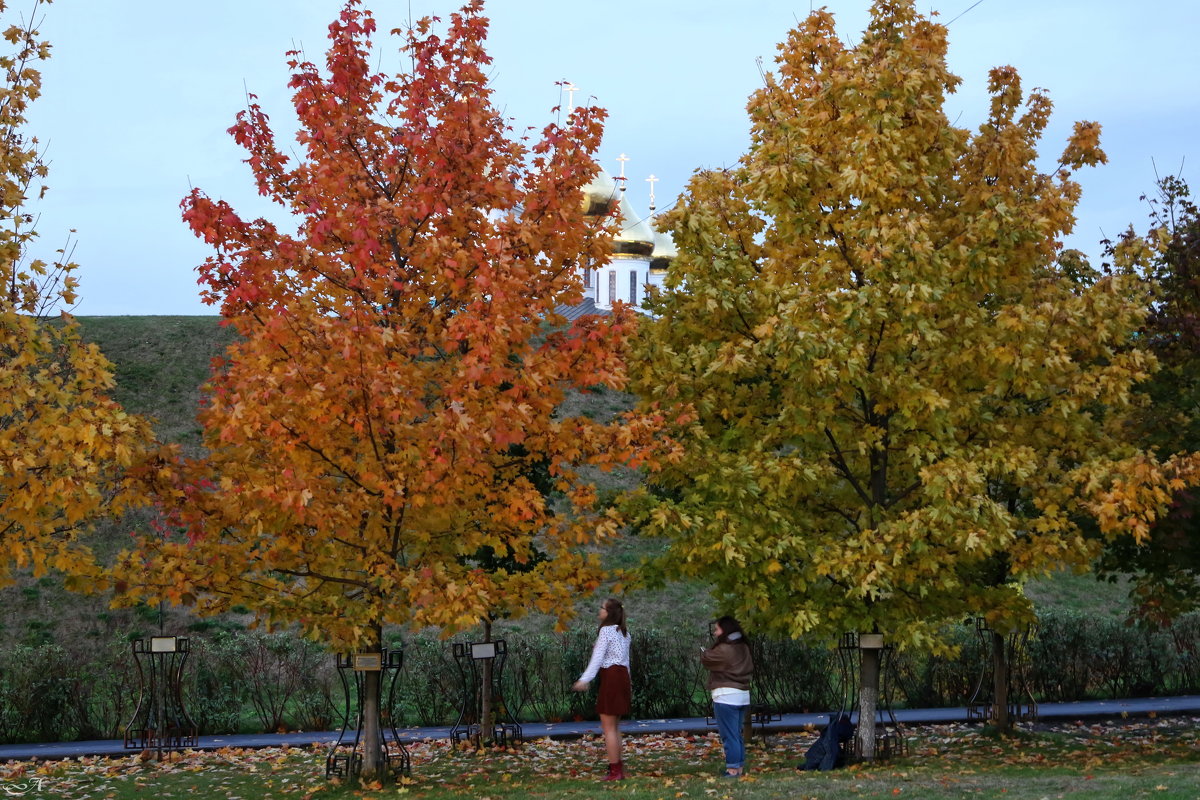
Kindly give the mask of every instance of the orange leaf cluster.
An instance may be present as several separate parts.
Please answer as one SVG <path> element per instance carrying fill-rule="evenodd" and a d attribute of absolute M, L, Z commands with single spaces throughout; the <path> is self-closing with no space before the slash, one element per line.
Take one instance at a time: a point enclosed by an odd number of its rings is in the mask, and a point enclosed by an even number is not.
<path fill-rule="evenodd" d="M 277 622 L 300 622 L 309 632 L 344 647 L 377 644 L 381 624 L 437 625 L 453 631 L 502 613 L 566 612 L 578 592 L 594 589 L 602 578 L 596 561 L 579 547 L 611 534 L 616 522 L 594 510 L 595 494 L 577 472 L 584 463 L 607 467 L 628 456 L 646 432 L 558 414 L 570 388 L 624 385 L 623 344 L 633 325 L 628 311 L 562 328 L 554 307 L 582 298 L 577 266 L 608 257 L 612 220 L 590 221 L 584 216 L 579 191 L 593 176 L 604 111 L 579 107 L 563 125 L 550 124 L 532 147 L 515 138 L 491 100 L 484 43 L 487 25 L 477 1 L 451 17 L 440 35 L 431 19 L 402 34 L 412 70 L 398 77 L 372 73 L 369 65 L 374 19 L 350 1 L 332 26 L 324 70 L 290 53 L 299 155 L 286 154 L 257 101 L 239 116 L 230 132 L 245 151 L 260 192 L 282 208 L 295 230 L 266 219 L 245 220 L 227 204 L 194 190 L 183 202 L 183 218 L 216 252 L 200 269 L 206 297 L 241 334 L 213 375 L 202 417 L 209 454 L 193 461 L 165 461 L 144 475 L 182 537 L 147 538 L 123 565 L 128 576 L 154 574 L 158 583 L 130 580 L 129 598 L 151 596 L 198 602 L 205 611 L 243 603 Z M 510 568 L 484 569 L 477 555 L 484 550 L 509 559 Z"/>

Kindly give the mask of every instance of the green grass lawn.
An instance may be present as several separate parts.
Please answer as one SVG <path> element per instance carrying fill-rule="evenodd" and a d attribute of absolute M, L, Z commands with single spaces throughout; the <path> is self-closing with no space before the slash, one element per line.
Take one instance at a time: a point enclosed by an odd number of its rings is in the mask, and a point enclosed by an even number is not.
<path fill-rule="evenodd" d="M 1122 579 L 1115 582 L 1099 581 L 1093 573 L 1079 574 L 1068 571 L 1059 571 L 1047 577 L 1030 581 L 1026 587 L 1026 593 L 1038 608 L 1055 608 L 1086 614 L 1122 620 L 1130 613 L 1129 580 Z"/>
<path fill-rule="evenodd" d="M 444 740 L 413 745 L 413 777 L 397 787 L 338 786 L 323 780 L 323 753 L 315 750 L 277 749 L 186 754 L 162 763 L 132 758 L 0 765 L 0 793 L 71 800 L 131 800 L 135 798 L 255 800 L 262 798 L 549 798 L 781 798 L 995 798 L 1018 799 L 1062 798 L 1192 800 L 1200 796 L 1200 718 L 1157 720 L 1120 720 L 1105 724 L 1041 727 L 1004 740 L 967 725 L 938 726 L 909 730 L 910 755 L 902 760 L 823 773 L 797 773 L 794 768 L 816 732 L 772 735 L 765 745 L 756 739 L 750 750 L 749 775 L 739 782 L 719 778 L 721 758 L 717 736 L 641 736 L 626 739 L 629 779 L 618 784 L 601 784 L 603 745 L 596 737 L 570 741 L 537 740 L 510 751 L 452 750 Z"/>

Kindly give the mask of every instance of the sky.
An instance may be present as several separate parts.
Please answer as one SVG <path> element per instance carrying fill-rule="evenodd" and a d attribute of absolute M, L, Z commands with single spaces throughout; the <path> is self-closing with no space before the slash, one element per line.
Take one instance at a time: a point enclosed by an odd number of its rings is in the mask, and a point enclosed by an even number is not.
<path fill-rule="evenodd" d="M 31 109 L 29 130 L 44 146 L 50 166 L 48 195 L 35 206 L 44 257 L 71 237 L 81 285 L 76 315 L 215 315 L 199 298 L 196 268 L 211 252 L 181 222 L 179 203 L 193 185 L 229 202 L 246 218 L 270 212 L 254 189 L 243 154 L 226 132 L 250 92 L 256 94 L 285 142 L 292 135 L 285 52 L 297 47 L 319 64 L 342 0 L 57 0 L 39 10 L 40 31 L 53 45 L 53 57 L 43 65 L 43 94 Z M 575 100 L 603 105 L 611 115 L 598 159 L 611 175 L 625 168 L 633 208 L 648 212 L 651 185 L 660 211 L 671 204 L 695 169 L 733 165 L 748 147 L 747 98 L 762 82 L 760 67 L 771 72 L 777 43 L 813 8 L 809 1 L 621 0 L 574 4 L 553 0 L 490 0 L 493 99 L 518 130 L 552 121 L 566 80 L 581 88 Z M 1153 191 L 1156 175 L 1180 174 L 1200 191 L 1200 47 L 1200 0 L 921 0 L 920 9 L 949 24 L 949 64 L 964 83 L 946 105 L 952 123 L 974 130 L 986 116 L 986 72 L 998 65 L 1015 65 L 1026 88 L 1045 88 L 1056 110 L 1042 145 L 1046 169 L 1053 167 L 1075 120 L 1098 120 L 1109 163 L 1079 175 L 1083 191 L 1076 230 L 1064 243 L 1100 260 L 1100 240 L 1133 226 L 1145 230 L 1148 208 L 1139 196 Z M 399 41 L 386 33 L 424 15 L 447 16 L 462 3 L 445 0 L 365 0 L 380 24 L 376 42 L 381 70 L 400 71 Z M 869 0 L 828 0 L 843 41 L 858 41 L 868 18 Z M 4 23 L 33 8 L 33 0 L 10 0 Z"/>

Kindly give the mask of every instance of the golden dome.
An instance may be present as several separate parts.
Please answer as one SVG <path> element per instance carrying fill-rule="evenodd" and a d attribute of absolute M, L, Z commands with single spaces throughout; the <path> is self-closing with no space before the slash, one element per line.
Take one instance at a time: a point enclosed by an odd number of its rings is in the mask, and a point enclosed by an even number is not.
<path fill-rule="evenodd" d="M 655 235 L 649 224 L 648 219 L 639 218 L 634 212 L 627 199 L 622 195 L 619 201 L 619 228 L 614 237 L 613 255 L 619 257 L 650 257 L 654 250 L 655 242 Z"/>
<path fill-rule="evenodd" d="M 669 232 L 661 231 L 654 231 L 654 246 L 650 266 L 651 271 L 661 271 L 665 272 L 678 253 L 673 238 Z"/>
<path fill-rule="evenodd" d="M 601 216 L 611 213 L 617 205 L 619 192 L 615 181 L 601 169 L 583 189 L 582 206 L 586 216 Z"/>

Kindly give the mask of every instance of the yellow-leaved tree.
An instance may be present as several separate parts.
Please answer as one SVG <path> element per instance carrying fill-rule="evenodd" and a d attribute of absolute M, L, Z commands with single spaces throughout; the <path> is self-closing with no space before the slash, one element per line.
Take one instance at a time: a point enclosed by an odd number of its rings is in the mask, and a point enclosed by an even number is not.
<path fill-rule="evenodd" d="M 1156 355 L 1161 368 L 1137 390 L 1147 397 L 1136 423 L 1140 442 L 1162 454 L 1200 450 L 1200 211 L 1191 199 L 1189 185 L 1174 175 L 1159 180 L 1157 195 L 1150 198 L 1151 225 L 1145 236 L 1136 235 L 1132 226 L 1120 236 L 1112 251 L 1114 269 L 1150 275 L 1156 292 L 1138 342 Z M 1154 521 L 1148 541 L 1109 541 L 1100 564 L 1102 574 L 1132 576 L 1131 593 L 1139 619 L 1150 624 L 1163 624 L 1200 607 L 1200 492 L 1191 487 L 1174 493 L 1170 509 Z"/>
<path fill-rule="evenodd" d="M 666 222 L 680 253 L 630 359 L 631 384 L 647 407 L 682 421 L 673 432 L 687 455 L 651 476 L 661 490 L 641 499 L 644 531 L 671 538 L 658 571 L 710 580 L 728 609 L 762 631 L 788 635 L 883 634 L 892 645 L 936 645 L 939 625 L 967 614 L 984 615 L 995 630 L 1006 633 L 1032 613 L 1020 587 L 1026 577 L 1066 565 L 1087 568 L 1098 548 L 1078 527 L 1081 517 L 1096 517 L 1107 535 L 1143 535 L 1174 469 L 1124 443 L 1123 423 L 1134 384 L 1147 376 L 1155 360 L 1130 342 L 1144 315 L 1145 288 L 1133 277 L 1107 277 L 1083 287 L 1057 266 L 1058 239 L 1071 228 L 1079 190 L 1072 171 L 1103 160 L 1096 123 L 1078 123 L 1057 168 L 1041 172 L 1036 148 L 1052 112 L 1045 93 L 1023 93 L 1015 69 L 999 67 L 990 74 L 991 112 L 975 132 L 954 126 L 943 107 L 960 80 L 946 69 L 946 28 L 918 14 L 909 0 L 878 0 L 860 43 L 844 44 L 825 10 L 809 15 L 778 49 L 777 70 L 749 100 L 752 146 L 734 169 L 698 172 Z M 859 684 L 858 753 L 874 757 L 879 650 L 863 649 Z M 1007 700 L 998 692 L 996 714 L 1003 716 Z"/>
<path fill-rule="evenodd" d="M 8 25 L 3 35 L 9 49 L 0 56 L 0 198 L 0 584 L 12 579 L 14 569 L 31 568 L 36 576 L 48 569 L 92 572 L 90 552 L 79 539 L 100 516 L 119 515 L 129 497 L 124 481 L 125 469 L 148 447 L 152 439 L 147 422 L 128 414 L 107 396 L 113 382 L 111 365 L 95 346 L 82 342 L 77 324 L 65 310 L 53 315 L 55 310 L 75 304 L 77 280 L 64 248 L 52 262 L 31 257 L 29 251 L 36 238 L 35 215 L 28 206 L 44 193 L 47 173 L 36 138 L 25 133 L 27 107 L 40 93 L 41 80 L 36 64 L 49 56 L 49 44 L 40 40 L 31 16 L 27 22 Z M 0 16 L 8 12 L 7 4 L 0 0 Z M 83 586 L 77 577 L 69 585 Z"/>

